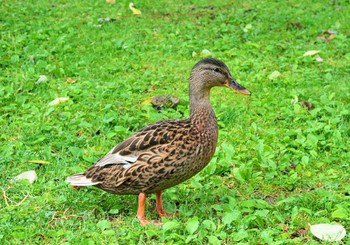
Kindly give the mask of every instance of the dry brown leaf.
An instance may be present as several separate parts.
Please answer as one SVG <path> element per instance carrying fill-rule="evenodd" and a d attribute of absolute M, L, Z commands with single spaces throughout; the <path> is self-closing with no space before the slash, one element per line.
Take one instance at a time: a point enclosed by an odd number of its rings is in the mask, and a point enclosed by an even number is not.
<path fill-rule="evenodd" d="M 311 110 L 315 108 L 315 107 L 311 102 L 307 101 L 301 101 L 300 104 L 306 108 L 304 109 Z"/>
<path fill-rule="evenodd" d="M 115 0 L 106 0 L 107 3 L 115 3 Z"/>
<path fill-rule="evenodd" d="M 319 39 L 324 40 L 328 42 L 329 42 L 329 41 L 334 39 L 336 34 L 337 34 L 337 32 L 333 30 L 325 30 L 327 31 L 323 31 L 319 36 L 316 37 Z"/>
<path fill-rule="evenodd" d="M 74 83 L 77 82 L 78 79 L 69 77 L 67 79 L 66 77 L 66 82 L 70 83 Z"/>

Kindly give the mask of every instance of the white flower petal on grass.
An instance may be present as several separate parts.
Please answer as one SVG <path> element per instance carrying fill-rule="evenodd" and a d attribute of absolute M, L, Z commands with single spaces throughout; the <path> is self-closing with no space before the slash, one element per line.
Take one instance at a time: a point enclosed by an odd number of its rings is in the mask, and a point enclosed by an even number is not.
<path fill-rule="evenodd" d="M 36 80 L 36 84 L 38 84 L 43 83 L 48 81 L 48 78 L 44 75 L 40 75 L 37 81 Z"/>
<path fill-rule="evenodd" d="M 346 231 L 342 225 L 338 224 L 317 224 L 313 225 L 310 225 L 310 230 L 312 234 L 321 240 L 331 242 L 340 241 L 345 237 L 346 233 Z"/>
<path fill-rule="evenodd" d="M 305 57 L 306 56 L 313 56 L 319 53 L 321 51 L 317 50 L 311 50 L 306 52 L 302 55 Z"/>
<path fill-rule="evenodd" d="M 37 175 L 35 171 L 33 170 L 29 170 L 31 171 L 27 171 L 20 174 L 14 177 L 14 179 L 15 181 L 25 179 L 27 179 L 31 185 L 37 178 Z"/>
<path fill-rule="evenodd" d="M 316 54 L 315 58 L 317 62 L 323 62 L 323 58 L 321 56 L 317 55 Z"/>
<path fill-rule="evenodd" d="M 67 97 L 59 97 L 61 98 L 57 98 L 52 101 L 47 105 L 51 106 L 55 106 L 65 102 L 69 100 L 69 98 Z"/>
<path fill-rule="evenodd" d="M 278 78 L 281 74 L 279 71 L 276 70 L 272 72 L 268 77 L 270 80 L 273 80 Z"/>
<path fill-rule="evenodd" d="M 201 51 L 200 54 L 201 57 L 207 57 L 211 56 L 212 53 L 210 51 L 206 49 L 205 49 Z"/>

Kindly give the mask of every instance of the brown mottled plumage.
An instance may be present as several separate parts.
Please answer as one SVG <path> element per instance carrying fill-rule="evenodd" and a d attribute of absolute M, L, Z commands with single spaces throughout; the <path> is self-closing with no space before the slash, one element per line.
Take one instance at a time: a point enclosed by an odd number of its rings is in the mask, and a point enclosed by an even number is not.
<path fill-rule="evenodd" d="M 206 58 L 197 63 L 192 70 L 190 78 L 190 119 L 178 119 L 164 120 L 148 125 L 116 146 L 108 153 L 83 173 L 76 174 L 66 179 L 74 186 L 86 186 L 93 185 L 106 191 L 116 194 L 139 194 L 139 204 L 137 216 L 142 224 L 149 223 L 144 214 L 144 205 L 146 194 L 156 193 L 156 208 L 160 216 L 167 215 L 162 206 L 161 194 L 163 190 L 183 182 L 201 171 L 209 162 L 214 154 L 217 142 L 218 131 L 216 118 L 209 100 L 210 89 L 215 86 L 225 86 L 244 94 L 250 94 L 250 92 L 236 82 L 232 77 L 226 65 L 221 61 L 211 58 Z"/>

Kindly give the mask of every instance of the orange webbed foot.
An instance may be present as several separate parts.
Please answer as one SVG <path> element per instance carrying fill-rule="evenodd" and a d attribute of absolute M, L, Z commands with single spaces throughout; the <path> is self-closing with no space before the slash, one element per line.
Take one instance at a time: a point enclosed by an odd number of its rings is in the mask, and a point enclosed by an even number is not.
<path fill-rule="evenodd" d="M 157 192 L 156 195 L 156 206 L 155 210 L 156 212 L 157 210 L 159 217 L 171 217 L 178 214 L 178 212 L 166 212 L 163 207 L 162 203 L 162 199 L 161 192 Z"/>
<path fill-rule="evenodd" d="M 138 218 L 140 222 L 141 226 L 145 226 L 151 224 L 152 224 L 156 226 L 161 226 L 163 223 L 161 221 L 157 220 L 148 220 L 144 218 L 139 218 L 138 216 Z"/>
<path fill-rule="evenodd" d="M 146 219 L 145 212 L 146 193 L 140 193 L 138 197 L 138 204 L 137 217 L 140 222 L 141 225 L 144 226 L 150 224 L 150 223 L 154 225 L 158 226 L 162 225 L 162 222 L 158 220 L 150 220 Z M 163 207 L 162 203 L 162 199 L 161 192 L 157 192 L 156 195 L 156 205 L 155 210 L 158 213 L 159 217 L 171 217 L 178 214 L 178 212 L 166 212 Z"/>
<path fill-rule="evenodd" d="M 145 214 L 145 210 L 146 194 L 144 193 L 140 193 L 138 199 L 138 204 L 137 217 L 140 222 L 141 225 L 144 226 L 150 224 L 150 223 L 155 225 L 158 226 L 162 225 L 162 223 L 160 221 L 156 220 L 150 220 L 146 219 Z"/>

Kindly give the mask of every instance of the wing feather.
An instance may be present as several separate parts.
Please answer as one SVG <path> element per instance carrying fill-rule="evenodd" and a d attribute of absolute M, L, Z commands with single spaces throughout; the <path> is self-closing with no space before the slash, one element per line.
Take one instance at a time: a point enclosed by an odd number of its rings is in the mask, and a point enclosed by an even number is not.
<path fill-rule="evenodd" d="M 176 137 L 177 134 L 184 129 L 184 124 L 188 124 L 188 120 L 164 120 L 157 123 L 151 124 L 139 131 L 116 146 L 108 153 L 106 155 L 96 162 L 94 166 L 102 167 L 107 165 L 114 164 L 122 166 L 123 168 L 127 168 L 131 166 L 139 160 L 144 163 L 150 159 L 154 162 L 166 158 L 173 149 L 170 145 Z"/>
<path fill-rule="evenodd" d="M 194 139 L 193 135 L 198 133 L 195 127 L 191 127 L 190 119 L 181 120 L 180 118 L 173 120 L 164 120 L 147 126 L 125 140 L 110 150 L 105 156 L 100 159 L 84 173 L 70 177 L 66 180 L 73 185 L 81 186 L 92 185 L 98 185 L 99 187 L 112 192 L 116 192 L 117 187 L 127 182 L 131 189 L 129 190 L 122 190 L 121 193 L 131 193 L 146 187 L 142 185 L 154 185 L 159 179 L 150 172 L 157 172 L 159 176 L 174 172 L 178 166 L 184 164 L 185 154 L 184 148 L 188 143 Z"/>

